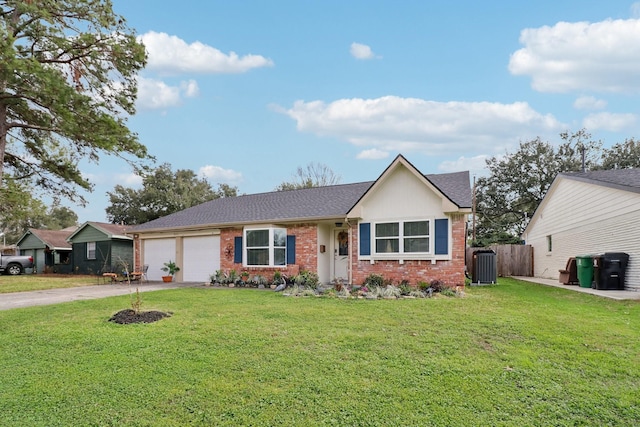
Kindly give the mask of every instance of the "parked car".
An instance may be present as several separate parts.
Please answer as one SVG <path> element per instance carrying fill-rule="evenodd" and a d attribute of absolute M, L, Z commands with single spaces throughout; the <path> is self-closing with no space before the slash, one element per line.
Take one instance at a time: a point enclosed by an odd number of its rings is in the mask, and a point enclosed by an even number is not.
<path fill-rule="evenodd" d="M 26 268 L 33 268 L 33 256 L 14 256 L 4 255 L 0 254 L 0 273 L 12 275 L 18 275 L 24 273 Z"/>

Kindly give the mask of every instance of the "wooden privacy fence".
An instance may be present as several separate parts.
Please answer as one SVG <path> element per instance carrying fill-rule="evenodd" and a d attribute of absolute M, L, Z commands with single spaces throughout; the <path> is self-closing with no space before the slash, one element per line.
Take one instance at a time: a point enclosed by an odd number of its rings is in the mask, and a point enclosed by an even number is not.
<path fill-rule="evenodd" d="M 468 272 L 471 277 L 473 270 L 473 252 L 480 250 L 492 250 L 496 253 L 497 267 L 497 277 L 518 276 L 533 277 L 533 247 L 529 245 L 517 245 L 493 245 L 484 248 L 474 247 L 468 247 L 466 251 L 466 263 Z"/>

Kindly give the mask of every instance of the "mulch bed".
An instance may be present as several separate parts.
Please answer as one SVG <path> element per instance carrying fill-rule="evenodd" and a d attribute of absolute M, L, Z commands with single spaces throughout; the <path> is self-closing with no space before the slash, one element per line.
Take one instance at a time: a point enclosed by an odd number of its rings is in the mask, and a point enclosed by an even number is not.
<path fill-rule="evenodd" d="M 131 309 L 124 309 L 114 314 L 108 321 L 120 324 L 147 323 L 152 323 L 160 320 L 166 317 L 171 317 L 171 313 L 167 313 L 159 311 L 142 311 L 137 313 Z"/>

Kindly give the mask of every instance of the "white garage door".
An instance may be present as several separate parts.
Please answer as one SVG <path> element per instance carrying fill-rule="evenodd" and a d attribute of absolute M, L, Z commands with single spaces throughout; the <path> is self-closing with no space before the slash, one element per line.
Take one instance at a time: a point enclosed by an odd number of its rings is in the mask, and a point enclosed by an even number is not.
<path fill-rule="evenodd" d="M 183 280 L 189 282 L 208 282 L 212 274 L 220 268 L 220 236 L 203 236 L 201 237 L 186 237 L 183 241 L 184 245 L 183 274 Z"/>
<path fill-rule="evenodd" d="M 160 269 L 164 266 L 164 263 L 176 260 L 176 250 L 175 239 L 171 238 L 172 239 L 154 239 L 144 240 L 144 259 L 143 263 L 149 265 L 147 276 L 149 280 L 156 281 L 160 281 L 162 276 L 167 274 Z"/>

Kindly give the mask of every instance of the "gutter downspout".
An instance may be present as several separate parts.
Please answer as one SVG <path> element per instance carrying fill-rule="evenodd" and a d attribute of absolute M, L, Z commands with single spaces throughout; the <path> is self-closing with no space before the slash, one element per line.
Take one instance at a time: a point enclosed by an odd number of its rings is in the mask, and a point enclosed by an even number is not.
<path fill-rule="evenodd" d="M 348 218 L 345 218 L 345 222 L 348 226 L 349 230 L 349 242 L 350 242 L 348 246 L 349 247 L 348 268 L 348 284 L 353 285 L 352 259 L 353 251 L 353 239 L 352 226 Z"/>

